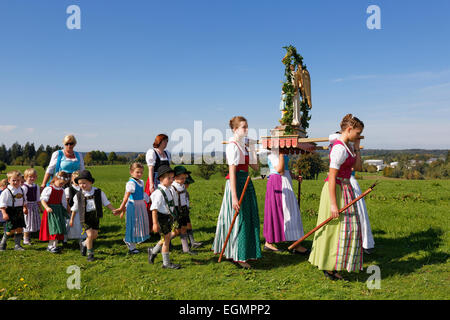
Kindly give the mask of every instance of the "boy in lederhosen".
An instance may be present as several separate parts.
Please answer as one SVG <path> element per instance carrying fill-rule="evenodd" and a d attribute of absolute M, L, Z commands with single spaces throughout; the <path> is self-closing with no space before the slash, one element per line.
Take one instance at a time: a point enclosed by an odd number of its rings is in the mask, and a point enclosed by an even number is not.
<path fill-rule="evenodd" d="M 175 231 L 175 235 L 179 235 L 181 240 L 182 248 L 183 252 L 193 255 L 198 254 L 194 251 L 191 251 L 188 241 L 188 230 L 190 226 L 192 231 L 189 207 L 189 203 L 187 191 L 185 187 L 185 183 L 187 178 L 191 172 L 187 170 L 184 166 L 177 166 L 174 168 L 175 174 L 174 181 L 171 186 L 175 197 L 174 199 L 175 207 L 177 211 L 178 220 L 177 227 Z M 199 244 L 201 245 L 201 243 L 196 243 L 192 236 L 191 245 L 194 249 Z"/>
<path fill-rule="evenodd" d="M 1 239 L 0 246 L 0 251 L 6 250 L 7 241 L 8 237 L 14 235 L 14 239 L 15 245 L 14 250 L 24 250 L 21 245 L 22 235 L 23 230 L 26 226 L 24 216 L 24 214 L 28 214 L 26 203 L 26 195 L 21 187 L 22 177 L 21 173 L 15 170 L 7 173 L 8 183 L 9 183 L 6 189 L 0 194 L 0 208 L 4 222 L 5 221 L 3 238 Z"/>
<path fill-rule="evenodd" d="M 160 182 L 157 189 L 151 194 L 151 201 L 152 203 L 150 209 L 152 213 L 153 227 L 153 232 L 161 234 L 161 239 L 155 247 L 149 247 L 148 252 L 148 260 L 152 265 L 159 251 L 162 251 L 163 261 L 162 268 L 176 269 L 180 269 L 181 265 L 171 263 L 169 258 L 170 244 L 173 226 L 176 220 L 176 213 L 174 205 L 174 198 L 170 187 L 174 179 L 174 170 L 167 165 L 161 165 L 158 169 L 158 178 Z"/>
<path fill-rule="evenodd" d="M 73 227 L 75 215 L 79 213 L 80 221 L 87 235 L 87 239 L 79 244 L 82 256 L 88 255 L 87 261 L 94 261 L 94 251 L 93 244 L 98 235 L 100 218 L 103 218 L 103 206 L 109 208 L 115 216 L 119 214 L 109 201 L 103 191 L 93 186 L 95 180 L 88 170 L 82 170 L 77 178 L 74 179 L 75 183 L 79 186 L 81 190 L 77 192 L 73 199 L 73 205 L 71 208 L 72 214 L 70 222 L 70 226 Z"/>

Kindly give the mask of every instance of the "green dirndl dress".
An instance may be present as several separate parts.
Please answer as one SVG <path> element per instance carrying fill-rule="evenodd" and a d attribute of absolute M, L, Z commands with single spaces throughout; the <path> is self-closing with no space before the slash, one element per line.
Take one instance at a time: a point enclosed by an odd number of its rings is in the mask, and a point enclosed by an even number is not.
<path fill-rule="evenodd" d="M 227 259 L 231 259 L 236 262 L 245 262 L 248 260 L 255 260 L 261 258 L 260 237 L 260 223 L 256 195 L 253 184 L 250 180 L 239 211 L 223 256 Z M 232 194 L 229 180 L 227 180 L 223 199 L 217 223 L 216 232 L 212 248 L 215 254 L 220 254 L 227 236 L 235 212 L 232 208 Z M 249 172 L 241 171 L 237 172 L 236 188 L 238 199 L 240 198 Z"/>

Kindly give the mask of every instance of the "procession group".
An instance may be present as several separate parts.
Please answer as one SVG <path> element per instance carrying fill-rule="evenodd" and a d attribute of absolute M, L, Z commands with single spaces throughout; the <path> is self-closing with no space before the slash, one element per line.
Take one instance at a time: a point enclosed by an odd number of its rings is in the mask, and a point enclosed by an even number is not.
<path fill-rule="evenodd" d="M 190 172 L 183 166 L 170 167 L 171 156 L 167 150 L 168 136 L 160 133 L 146 154 L 146 161 L 149 171 L 148 180 L 143 182 L 144 166 L 136 161 L 130 167 L 130 178 L 126 184 L 124 197 L 119 207 L 115 208 L 102 190 L 94 186 L 95 180 L 90 171 L 86 170 L 81 153 L 73 150 L 77 142 L 73 135 L 68 135 L 63 139 L 64 148 L 53 153 L 40 186 L 36 185 L 37 171 L 31 167 L 22 173 L 15 170 L 7 173 L 7 179 L 0 181 L 0 221 L 3 225 L 3 236 L 0 243 L 0 251 L 6 251 L 9 237 L 14 239 L 14 250 L 24 250 L 23 246 L 32 244 L 30 234 L 39 232 L 39 240 L 48 242 L 47 251 L 57 254 L 62 252 L 61 242 L 78 239 L 81 254 L 89 261 L 94 261 L 94 243 L 100 229 L 100 220 L 103 216 L 103 207 L 107 207 L 114 215 L 126 218 L 126 232 L 123 240 L 130 255 L 139 253 L 136 245 L 149 239 L 152 232 L 161 234 L 161 239 L 154 246 L 148 248 L 148 262 L 153 264 L 160 251 L 163 259 L 162 268 L 181 269 L 180 265 L 170 261 L 171 240 L 180 237 L 183 252 L 192 255 L 198 254 L 194 249 L 203 245 L 195 240 L 190 216 L 189 187 L 194 181 Z M 251 181 L 247 179 L 249 166 L 258 171 L 257 156 L 254 146 L 246 144 L 249 125 L 244 117 L 236 116 L 231 119 L 229 124 L 233 134 L 226 146 L 226 159 L 229 169 L 212 248 L 214 254 L 220 254 L 244 268 L 251 268 L 249 261 L 262 258 L 261 251 L 281 252 L 276 243 L 296 241 L 304 235 L 300 210 L 292 186 L 292 178 L 301 180 L 300 176 L 293 176 L 288 168 L 289 156 L 276 149 L 270 150 L 268 157 L 269 173 L 265 198 L 263 233 L 265 243 L 262 249 L 260 243 L 260 222 L 255 190 Z M 374 245 L 366 209 L 363 199 L 340 214 L 340 209 L 357 197 L 361 191 L 352 173 L 362 170 L 359 143 L 364 124 L 361 120 L 349 114 L 342 119 L 339 132 L 330 136 L 329 172 L 321 193 L 317 225 L 330 217 L 335 218 L 315 233 L 311 250 L 298 245 L 290 253 L 308 256 L 309 262 L 323 272 L 326 277 L 332 280 L 343 279 L 339 271 L 357 272 L 363 269 L 363 253 L 370 253 Z M 247 186 L 241 202 L 239 202 L 247 180 Z M 240 213 L 233 219 L 236 212 Z"/>

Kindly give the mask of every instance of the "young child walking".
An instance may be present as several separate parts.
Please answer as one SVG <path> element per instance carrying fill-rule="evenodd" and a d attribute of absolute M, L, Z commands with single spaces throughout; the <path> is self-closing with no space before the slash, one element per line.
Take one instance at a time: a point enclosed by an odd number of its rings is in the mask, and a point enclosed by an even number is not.
<path fill-rule="evenodd" d="M 87 257 L 87 261 L 91 262 L 95 260 L 94 253 L 94 241 L 98 236 L 100 220 L 103 216 L 103 206 L 104 206 L 111 210 L 115 216 L 120 213 L 111 204 L 102 190 L 92 186 L 95 180 L 89 170 L 82 170 L 74 181 L 79 185 L 80 189 L 73 198 L 74 203 L 71 209 L 72 213 L 70 221 L 70 227 L 74 225 L 75 217 L 78 213 L 80 221 L 84 228 L 87 235 L 87 239 L 80 243 L 80 250 L 82 255 Z"/>
<path fill-rule="evenodd" d="M 15 170 L 7 173 L 8 185 L 6 189 L 0 194 L 0 209 L 4 222 L 5 220 L 4 229 L 4 234 L 0 244 L 0 251 L 6 250 L 8 237 L 13 236 L 15 244 L 14 249 L 20 251 L 24 250 L 21 244 L 23 228 L 26 227 L 24 215 L 28 214 L 26 203 L 26 195 L 21 185 L 22 174 L 18 171 Z"/>
<path fill-rule="evenodd" d="M 71 176 L 71 184 L 65 190 L 65 194 L 67 201 L 68 205 L 67 210 L 69 214 L 69 217 L 66 222 L 67 232 L 65 239 L 66 241 L 72 239 L 78 239 L 80 243 L 86 239 L 86 233 L 83 233 L 82 227 L 79 215 L 76 215 L 73 221 L 73 226 L 70 226 L 70 221 L 75 194 L 80 191 L 80 187 L 78 185 L 75 180 L 79 175 L 79 171 L 74 171 Z"/>
<path fill-rule="evenodd" d="M 41 194 L 41 203 L 45 210 L 42 218 L 40 231 L 39 240 L 49 242 L 47 250 L 52 253 L 61 253 L 61 247 L 58 247 L 58 241 L 63 241 L 66 231 L 67 203 L 63 188 L 70 180 L 69 174 L 63 171 L 59 171 L 53 178 L 50 183 L 50 185 L 44 188 Z"/>
<path fill-rule="evenodd" d="M 120 207 L 116 210 L 121 213 L 120 216 L 122 219 L 125 212 L 125 206 L 126 208 L 126 229 L 124 241 L 128 248 L 129 254 L 136 254 L 140 252 L 136 247 L 136 243 L 142 243 L 150 237 L 150 231 L 149 220 L 146 205 L 149 201 L 149 196 L 144 191 L 145 186 L 143 180 L 141 180 L 144 172 L 144 167 L 141 163 L 135 162 L 130 167 L 130 173 L 131 177 L 127 183 L 125 189 L 125 195 Z"/>
<path fill-rule="evenodd" d="M 198 248 L 202 246 L 203 244 L 204 243 L 195 241 L 193 229 L 191 220 L 187 224 L 187 234 L 189 242 L 189 244 L 191 248 Z M 195 182 L 195 180 L 190 176 L 192 175 L 188 174 L 186 179 L 185 182 L 187 205 L 189 209 L 189 216 L 191 211 L 191 207 L 190 196 L 188 190 L 189 186 Z"/>
<path fill-rule="evenodd" d="M 153 232 L 161 234 L 161 239 L 155 247 L 148 247 L 148 260 L 152 265 L 159 251 L 162 251 L 163 261 L 162 268 L 179 269 L 182 267 L 178 264 L 171 263 L 169 255 L 172 230 L 176 217 L 174 202 L 174 197 L 171 191 L 171 185 L 174 179 L 174 170 L 167 165 L 161 165 L 158 169 L 158 178 L 160 183 L 155 191 L 151 195 L 151 205 L 150 209 L 152 213 L 153 227 Z"/>
<path fill-rule="evenodd" d="M 8 184 L 8 180 L 6 177 L 5 179 L 1 179 L 0 182 L 0 196 L 2 192 L 7 188 Z M 3 225 L 5 222 L 4 218 L 3 220 L 3 216 L 0 211 L 0 225 Z"/>
<path fill-rule="evenodd" d="M 188 236 L 187 232 L 188 224 L 190 224 L 190 218 L 189 205 L 185 186 L 185 182 L 187 177 L 191 172 L 187 170 L 184 166 L 176 166 L 174 169 L 174 180 L 171 186 L 172 192 L 174 196 L 174 201 L 175 209 L 177 212 L 177 226 L 173 235 L 174 236 L 179 235 L 181 240 L 182 248 L 183 252 L 193 255 L 198 254 L 194 251 L 191 251 L 188 241 Z"/>
<path fill-rule="evenodd" d="M 330 159 L 329 173 L 322 190 L 317 223 L 318 225 L 331 216 L 335 218 L 315 233 L 309 262 L 323 271 L 324 275 L 331 280 L 339 280 L 344 278 L 337 271 L 346 270 L 350 272 L 357 272 L 363 269 L 363 264 L 361 227 L 356 204 L 339 214 L 339 210 L 356 198 L 349 179 L 353 168 L 361 171 L 361 160 L 359 146 L 361 133 L 364 127 L 364 122 L 348 113 L 341 122 L 341 136 L 335 141 L 330 149 L 329 159 Z M 348 143 L 354 141 L 354 148 Z"/>
<path fill-rule="evenodd" d="M 23 186 L 24 191 L 26 195 L 27 202 L 27 206 L 28 214 L 24 216 L 26 226 L 24 230 L 24 236 L 23 245 L 31 245 L 30 233 L 36 232 L 40 230 L 41 220 L 41 215 L 42 210 L 40 204 L 40 188 L 34 183 L 37 179 L 37 172 L 34 168 L 29 168 L 24 171 L 25 182 Z"/>

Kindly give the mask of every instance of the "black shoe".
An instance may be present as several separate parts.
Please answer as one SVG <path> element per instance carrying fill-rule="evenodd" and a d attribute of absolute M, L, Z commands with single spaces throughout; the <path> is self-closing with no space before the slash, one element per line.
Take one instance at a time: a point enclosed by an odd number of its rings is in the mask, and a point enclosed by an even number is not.
<path fill-rule="evenodd" d="M 155 254 L 153 254 L 152 249 L 153 251 L 153 247 L 149 247 L 148 250 L 148 262 L 151 264 L 155 263 L 154 262 L 155 257 L 156 259 L 157 253 Z"/>
<path fill-rule="evenodd" d="M 168 265 L 164 265 L 163 263 L 162 268 L 169 269 L 179 269 L 182 267 L 180 266 L 182 265 L 178 264 L 169 263 Z"/>
<path fill-rule="evenodd" d="M 0 245 L 0 251 L 5 251 L 7 246 L 7 244 L 5 243 L 2 245 Z"/>
<path fill-rule="evenodd" d="M 298 254 L 306 256 L 310 254 L 312 252 L 308 249 L 307 249 L 303 252 L 301 252 L 297 250 L 294 249 L 289 251 L 291 252 L 289 253 L 294 254 Z"/>
<path fill-rule="evenodd" d="M 87 247 L 83 245 L 83 241 L 80 241 L 79 243 L 80 247 L 80 251 L 82 256 L 86 256 L 87 252 Z"/>
<path fill-rule="evenodd" d="M 334 276 L 334 272 L 332 273 L 331 274 L 324 270 L 323 272 L 325 276 L 329 279 L 333 281 L 337 280 L 338 279 Z"/>
<path fill-rule="evenodd" d="M 137 254 L 141 252 L 139 250 L 135 248 L 136 249 L 130 250 L 127 252 L 130 254 Z"/>
<path fill-rule="evenodd" d="M 201 247 L 203 244 L 202 242 L 193 242 L 190 247 L 194 249 L 197 248 Z"/>
<path fill-rule="evenodd" d="M 370 255 L 371 254 L 372 254 L 374 249 L 372 248 L 370 249 L 363 249 L 364 254 Z"/>
<path fill-rule="evenodd" d="M 95 260 L 94 254 L 92 253 L 90 253 L 87 258 L 87 261 L 91 262 Z"/>

